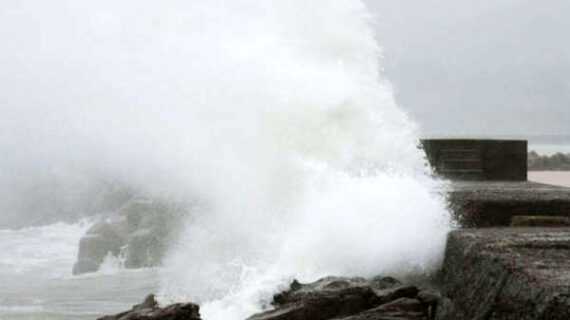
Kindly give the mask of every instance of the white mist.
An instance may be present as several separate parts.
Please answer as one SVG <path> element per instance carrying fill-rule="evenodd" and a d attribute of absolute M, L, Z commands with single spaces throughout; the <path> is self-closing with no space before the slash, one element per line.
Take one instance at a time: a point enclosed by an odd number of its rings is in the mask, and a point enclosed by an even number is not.
<path fill-rule="evenodd" d="M 162 299 L 189 299 L 201 303 L 204 320 L 239 320 L 257 312 L 276 290 L 295 277 L 306 282 L 327 275 L 362 275 L 403 273 L 413 270 L 429 270 L 440 261 L 450 220 L 442 198 L 437 193 L 441 184 L 429 178 L 415 125 L 395 103 L 389 83 L 381 76 L 379 63 L 380 51 L 371 29 L 372 19 L 360 0 L 285 0 L 273 1 L 227 0 L 102 1 L 56 0 L 51 2 L 6 0 L 12 10 L 2 11 L 2 19 L 15 30 L 1 30 L 10 40 L 0 60 L 0 66 L 8 76 L 1 77 L 0 107 L 4 113 L 0 123 L 9 134 L 0 135 L 0 151 L 11 156 L 0 160 L 4 184 L 28 172 L 47 171 L 64 180 L 78 172 L 114 180 L 138 190 L 203 200 L 204 207 L 186 222 L 184 235 L 171 248 L 162 273 Z"/>
<path fill-rule="evenodd" d="M 379 74 L 379 49 L 373 37 L 370 17 L 361 1 L 275 1 L 261 4 L 248 1 L 201 2 L 187 8 L 205 19 L 193 19 L 185 36 L 193 45 L 193 59 L 184 63 L 195 81 L 187 106 L 199 124 L 200 131 L 189 129 L 189 139 L 200 136 L 205 147 L 192 156 L 197 162 L 185 172 L 191 182 L 197 182 L 209 207 L 191 218 L 181 239 L 172 248 L 163 272 L 162 299 L 187 299 L 200 302 L 204 319 L 244 319 L 267 303 L 273 293 L 293 278 L 309 281 L 328 275 L 349 275 L 402 274 L 407 272 L 431 270 L 440 260 L 450 222 L 443 200 L 437 193 L 438 183 L 429 178 L 413 122 L 395 104 L 390 86 Z M 189 141 L 189 149 L 197 147 Z"/>

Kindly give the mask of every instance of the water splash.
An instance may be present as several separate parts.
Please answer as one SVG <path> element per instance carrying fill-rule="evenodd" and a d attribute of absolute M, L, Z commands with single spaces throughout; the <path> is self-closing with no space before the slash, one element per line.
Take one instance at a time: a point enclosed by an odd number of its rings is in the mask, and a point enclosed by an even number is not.
<path fill-rule="evenodd" d="M 428 177 L 422 153 L 416 146 L 418 141 L 415 125 L 395 103 L 390 86 L 379 76 L 378 47 L 372 35 L 370 17 L 361 1 L 319 1 L 308 4 L 302 1 L 285 1 L 254 5 L 249 2 L 234 1 L 192 7 L 204 14 L 216 15 L 215 23 L 199 21 L 187 35 L 204 55 L 198 65 L 191 61 L 193 75 L 206 79 L 199 86 L 200 100 L 192 99 L 191 107 L 208 104 L 200 118 L 206 120 L 208 131 L 218 138 L 207 142 L 216 154 L 214 162 L 200 165 L 206 171 L 209 208 L 189 221 L 184 234 L 172 249 L 163 274 L 163 296 L 167 299 L 188 299 L 201 302 L 205 319 L 243 319 L 260 309 L 277 289 L 291 279 L 311 280 L 328 275 L 363 275 L 404 273 L 413 270 L 429 270 L 439 263 L 449 225 L 443 199 L 436 193 L 440 185 Z"/>
<path fill-rule="evenodd" d="M 65 180 L 87 169 L 87 181 L 99 176 L 148 194 L 165 193 L 174 197 L 204 200 L 204 208 L 187 220 L 184 234 L 171 249 L 162 272 L 162 297 L 188 298 L 203 304 L 204 319 L 241 319 L 260 309 L 265 299 L 293 277 L 308 281 L 324 275 L 368 275 L 430 268 L 440 260 L 448 227 L 448 214 L 437 191 L 438 183 L 428 178 L 414 123 L 395 103 L 390 85 L 380 74 L 379 49 L 372 33 L 372 18 L 360 0 L 268 1 L 234 0 L 98 1 L 58 0 L 50 2 L 5 0 L 16 9 L 0 12 L 2 20 L 15 29 L 3 30 L 11 47 L 0 58 L 0 68 L 19 77 L 0 78 L 3 115 L 0 123 L 10 135 L 0 135 L 1 151 L 11 156 L 0 159 L 2 181 L 9 187 L 12 173 L 51 172 Z M 27 20 L 18 14 L 20 5 L 25 9 Z"/>

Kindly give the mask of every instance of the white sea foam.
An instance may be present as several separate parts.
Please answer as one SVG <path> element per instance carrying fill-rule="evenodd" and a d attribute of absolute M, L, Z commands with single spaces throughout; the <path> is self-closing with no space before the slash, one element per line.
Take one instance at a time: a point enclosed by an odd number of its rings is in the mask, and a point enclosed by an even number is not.
<path fill-rule="evenodd" d="M 450 219 L 438 194 L 438 183 L 429 178 L 413 124 L 394 102 L 390 86 L 379 75 L 379 50 L 371 32 L 370 19 L 361 1 L 282 1 L 254 5 L 246 1 L 219 2 L 192 6 L 191 10 L 206 16 L 215 15 L 215 20 L 195 20 L 185 37 L 193 43 L 197 60 L 188 61 L 193 77 L 204 79 L 195 89 L 200 98 L 191 100 L 190 107 L 197 111 L 204 103 L 207 107 L 197 113 L 207 121 L 206 152 L 198 155 L 214 162 L 199 164 L 210 209 L 192 218 L 179 242 L 166 260 L 163 276 L 163 297 L 200 301 L 205 319 L 241 319 L 260 309 L 275 290 L 294 277 L 309 281 L 328 275 L 363 275 L 404 273 L 414 270 L 431 270 L 440 260 Z"/>
<path fill-rule="evenodd" d="M 39 227 L 33 227 L 17 230 L 0 230 L 0 276 L 8 276 L 14 273 L 31 277 L 41 276 L 47 279 L 69 277 L 72 267 L 76 260 L 81 236 L 85 233 L 91 223 L 87 219 L 74 224 L 62 223 Z"/>

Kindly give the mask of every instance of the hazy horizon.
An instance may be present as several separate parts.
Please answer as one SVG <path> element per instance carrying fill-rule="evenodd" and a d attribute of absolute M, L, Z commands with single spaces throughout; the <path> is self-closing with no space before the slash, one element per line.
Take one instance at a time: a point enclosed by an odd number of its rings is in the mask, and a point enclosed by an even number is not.
<path fill-rule="evenodd" d="M 366 0 L 377 20 L 376 32 L 379 41 L 384 49 L 384 60 L 382 64 L 388 77 L 392 82 L 398 103 L 407 110 L 420 125 L 423 136 L 489 136 L 570 135 L 570 43 L 567 32 L 570 28 L 570 2 L 562 0 L 533 1 L 529 0 L 478 1 L 444 0 L 402 0 L 397 2 L 385 0 Z"/>

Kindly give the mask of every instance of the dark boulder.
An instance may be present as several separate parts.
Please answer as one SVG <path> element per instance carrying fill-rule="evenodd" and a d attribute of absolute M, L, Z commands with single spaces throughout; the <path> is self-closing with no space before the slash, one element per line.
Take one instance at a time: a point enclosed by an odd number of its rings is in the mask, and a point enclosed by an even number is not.
<path fill-rule="evenodd" d="M 248 320 L 319 320 L 345 318 L 354 319 L 383 319 L 379 315 L 406 315 L 410 318 L 393 318 L 397 319 L 425 319 L 428 306 L 415 298 L 419 291 L 415 286 L 407 286 L 392 278 L 376 277 L 371 279 L 357 278 L 327 277 L 312 283 L 304 284 L 294 281 L 291 285 L 290 289 L 274 296 L 273 304 L 275 309 L 252 316 Z M 384 309 L 375 310 L 383 305 Z M 419 318 L 415 316 L 422 316 L 425 318 Z"/>
<path fill-rule="evenodd" d="M 200 320 L 199 306 L 193 303 L 175 304 L 162 308 L 159 307 L 153 295 L 151 294 L 145 298 L 145 299 L 141 304 L 133 306 L 133 308 L 129 311 L 110 316 L 105 316 L 97 320 Z"/>
<path fill-rule="evenodd" d="M 346 318 L 340 318 L 343 320 L 422 320 L 426 319 L 426 314 L 425 305 L 416 299 L 406 298 L 402 298 L 386 304 L 381 305 L 377 307 Z"/>

